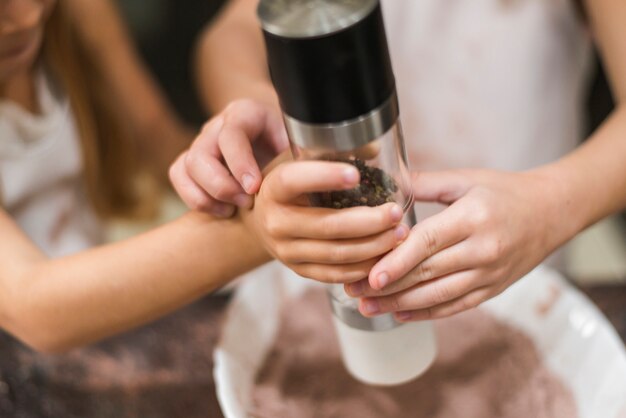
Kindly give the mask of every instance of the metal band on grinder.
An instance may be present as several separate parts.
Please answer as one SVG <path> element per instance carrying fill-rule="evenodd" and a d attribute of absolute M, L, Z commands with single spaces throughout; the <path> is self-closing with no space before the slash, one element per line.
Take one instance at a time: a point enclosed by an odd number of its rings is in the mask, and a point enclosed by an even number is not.
<path fill-rule="evenodd" d="M 360 314 L 359 311 L 349 306 L 343 305 L 332 297 L 329 293 L 329 297 L 333 313 L 338 319 L 351 328 L 353 328 L 365 331 L 378 332 L 391 330 L 401 325 L 394 318 L 392 314 L 386 314 L 370 318 L 365 317 Z"/>
<path fill-rule="evenodd" d="M 378 332 L 390 330 L 402 325 L 394 319 L 393 314 L 386 314 L 370 318 L 365 317 L 361 315 L 358 309 L 358 303 L 354 302 L 355 300 L 346 295 L 343 291 L 338 294 L 329 288 L 328 294 L 333 315 L 349 327 L 365 331 Z M 417 219 L 414 209 L 411 208 L 406 211 L 403 222 L 411 228 L 417 224 Z M 413 199 L 410 199 L 410 205 L 413 206 Z"/>
<path fill-rule="evenodd" d="M 334 124 L 310 124 L 299 121 L 285 114 L 284 118 L 289 137 L 294 144 L 302 148 L 309 149 L 336 151 L 340 152 L 353 150 L 363 146 L 379 138 L 391 129 L 399 117 L 399 109 L 397 95 L 395 93 L 382 105 L 368 114 L 352 120 Z"/>

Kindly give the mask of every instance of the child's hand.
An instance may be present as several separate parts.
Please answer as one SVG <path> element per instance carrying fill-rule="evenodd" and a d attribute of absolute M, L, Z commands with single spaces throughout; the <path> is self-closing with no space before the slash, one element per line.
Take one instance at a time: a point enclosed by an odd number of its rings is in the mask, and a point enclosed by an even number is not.
<path fill-rule="evenodd" d="M 397 204 L 391 203 L 374 208 L 360 207 L 341 210 L 309 207 L 306 193 L 350 189 L 359 184 L 359 173 L 353 165 L 341 163 L 308 161 L 284 163 L 272 170 L 263 182 L 252 211 L 244 214 L 244 220 L 257 235 L 267 250 L 276 258 L 300 275 L 327 283 L 347 283 L 366 278 L 373 265 L 385 254 L 407 237 L 409 230 L 407 226 L 400 223 L 403 215 L 402 210 Z"/>
<path fill-rule="evenodd" d="M 219 217 L 231 217 L 235 211 L 235 207 L 248 208 L 252 203 L 252 195 L 258 192 L 262 179 L 260 167 L 284 150 L 288 148 L 288 141 L 283 121 L 279 112 L 271 106 L 250 100 L 239 100 L 232 103 L 207 123 L 193 143 L 189 150 L 183 153 L 170 168 L 170 179 L 179 195 L 189 208 L 208 212 Z"/>
<path fill-rule="evenodd" d="M 435 173 L 423 173 L 414 177 L 414 192 L 417 201 L 434 201 L 451 205 L 442 212 L 422 221 L 413 229 L 405 242 L 378 262 L 369 275 L 369 279 L 346 286 L 346 291 L 353 296 L 362 297 L 360 309 L 363 314 L 369 316 L 395 311 L 398 320 L 405 321 L 441 318 L 472 308 L 497 295 L 537 265 L 567 238 L 567 224 L 558 204 L 567 200 L 559 195 L 557 186 L 545 176 L 529 173 L 507 173 L 491 171 L 454 171 Z"/>

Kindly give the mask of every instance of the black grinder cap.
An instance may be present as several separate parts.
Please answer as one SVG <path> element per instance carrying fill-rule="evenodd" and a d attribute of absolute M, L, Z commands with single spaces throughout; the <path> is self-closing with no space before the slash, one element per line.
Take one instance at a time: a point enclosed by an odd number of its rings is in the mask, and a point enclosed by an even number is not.
<path fill-rule="evenodd" d="M 307 124 L 335 124 L 359 118 L 380 107 L 394 97 L 395 83 L 387 43 L 381 8 L 378 0 L 261 0 L 258 10 L 265 38 L 270 74 L 284 112 L 287 116 Z"/>

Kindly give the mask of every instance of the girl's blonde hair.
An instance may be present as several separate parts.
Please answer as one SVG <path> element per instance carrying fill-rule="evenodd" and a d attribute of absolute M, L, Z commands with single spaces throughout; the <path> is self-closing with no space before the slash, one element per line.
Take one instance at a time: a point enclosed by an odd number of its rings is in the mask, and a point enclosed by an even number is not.
<path fill-rule="evenodd" d="M 85 182 L 87 193 L 97 213 L 104 218 L 118 216 L 129 217 L 146 217 L 154 214 L 156 206 L 156 193 L 147 193 L 150 188 L 140 187 L 140 174 L 145 173 L 140 164 L 136 147 L 123 114 L 116 108 L 115 98 L 107 91 L 102 69 L 94 61 L 93 52 L 89 50 L 79 35 L 63 0 L 59 0 L 46 25 L 42 55 L 43 63 L 69 100 L 80 138 L 84 160 Z"/>

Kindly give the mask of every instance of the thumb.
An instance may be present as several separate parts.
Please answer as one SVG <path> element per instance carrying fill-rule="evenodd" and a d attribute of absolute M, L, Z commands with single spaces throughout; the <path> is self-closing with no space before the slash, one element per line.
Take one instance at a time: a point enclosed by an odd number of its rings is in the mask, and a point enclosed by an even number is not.
<path fill-rule="evenodd" d="M 279 202 L 287 203 L 304 194 L 334 190 L 346 190 L 356 187 L 359 183 L 360 178 L 358 170 L 354 166 L 345 163 L 314 161 L 299 161 L 285 163 L 278 166 L 266 177 L 264 183 L 274 199 Z"/>
<path fill-rule="evenodd" d="M 436 171 L 430 172 L 422 171 L 412 173 L 412 186 L 415 200 L 422 202 L 435 202 L 448 205 L 461 198 L 469 189 L 473 183 L 472 177 L 469 172 L 466 172 L 460 171 Z"/>

